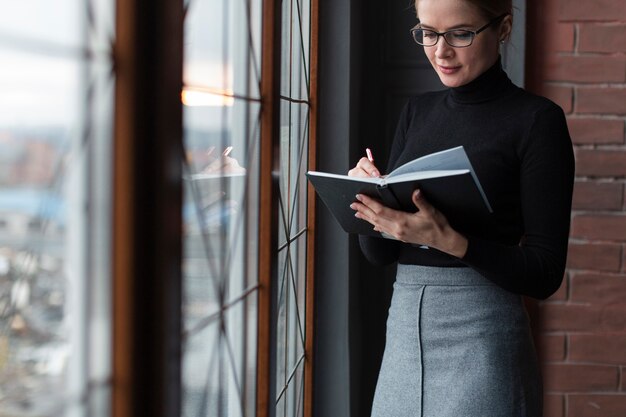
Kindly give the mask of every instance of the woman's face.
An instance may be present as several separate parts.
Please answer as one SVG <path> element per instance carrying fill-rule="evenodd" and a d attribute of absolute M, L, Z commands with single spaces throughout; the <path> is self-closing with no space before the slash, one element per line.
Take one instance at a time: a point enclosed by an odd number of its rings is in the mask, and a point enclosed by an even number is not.
<path fill-rule="evenodd" d="M 497 23 L 476 35 L 471 46 L 462 48 L 456 48 L 449 46 L 441 36 L 436 45 L 424 48 L 427 57 L 445 86 L 450 87 L 457 87 L 467 84 L 479 76 L 496 62 L 499 52 L 499 42 L 507 36 L 510 31 L 511 19 L 508 15 L 501 23 Z M 464 29 L 475 30 L 480 28 L 488 22 L 475 6 L 464 0 L 417 0 L 417 11 L 421 27 L 434 30 L 441 33 L 453 29 Z"/>

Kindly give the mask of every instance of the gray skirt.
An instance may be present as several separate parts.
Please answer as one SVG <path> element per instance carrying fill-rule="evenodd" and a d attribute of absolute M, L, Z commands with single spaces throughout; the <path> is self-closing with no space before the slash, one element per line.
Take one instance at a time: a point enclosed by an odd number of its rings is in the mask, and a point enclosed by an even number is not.
<path fill-rule="evenodd" d="M 542 413 L 542 394 L 541 379 L 526 312 L 521 297 L 496 286 L 471 268 L 445 268 L 408 265 L 399 265 L 388 319 L 385 351 L 376 389 L 371 417 L 540 417 Z"/>

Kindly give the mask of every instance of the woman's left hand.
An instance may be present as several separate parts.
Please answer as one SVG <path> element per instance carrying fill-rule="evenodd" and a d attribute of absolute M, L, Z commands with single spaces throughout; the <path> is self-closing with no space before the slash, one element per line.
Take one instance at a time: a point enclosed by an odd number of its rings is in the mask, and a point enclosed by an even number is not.
<path fill-rule="evenodd" d="M 362 194 L 357 195 L 358 202 L 352 203 L 350 207 L 356 211 L 355 216 L 368 222 L 374 226 L 374 230 L 393 237 L 404 242 L 423 245 L 434 248 L 460 258 L 465 255 L 468 244 L 467 239 L 452 228 L 443 214 L 430 204 L 422 195 L 419 189 L 412 194 L 413 202 L 418 210 L 415 214 L 396 210 L 387 207 L 375 199 Z"/>

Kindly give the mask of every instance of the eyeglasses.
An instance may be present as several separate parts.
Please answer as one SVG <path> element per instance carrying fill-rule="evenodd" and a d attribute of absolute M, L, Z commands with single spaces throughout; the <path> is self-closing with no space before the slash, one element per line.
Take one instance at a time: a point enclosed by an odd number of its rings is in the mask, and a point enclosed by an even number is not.
<path fill-rule="evenodd" d="M 455 29 L 440 33 L 429 29 L 425 29 L 418 27 L 411 29 L 411 33 L 415 42 L 423 46 L 429 47 L 437 44 L 440 36 L 444 38 L 447 44 L 455 48 L 469 47 L 473 42 L 475 36 L 503 19 L 509 13 L 505 13 L 493 19 L 483 26 L 475 31 L 462 29 Z"/>

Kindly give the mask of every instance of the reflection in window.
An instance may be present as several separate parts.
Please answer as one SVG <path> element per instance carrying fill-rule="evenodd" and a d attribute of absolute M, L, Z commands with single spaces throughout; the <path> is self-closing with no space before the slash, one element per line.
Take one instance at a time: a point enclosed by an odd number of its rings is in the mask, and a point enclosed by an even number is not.
<path fill-rule="evenodd" d="M 258 253 L 259 166 L 261 101 L 260 97 L 261 17 L 262 1 L 190 0 L 185 25 L 185 58 L 183 91 L 186 168 L 185 209 L 184 307 L 185 323 L 183 380 L 185 416 L 254 416 L 256 412 L 257 327 Z M 270 344 L 277 350 L 270 355 L 277 360 L 269 378 L 274 385 L 276 416 L 303 416 L 305 346 L 305 313 L 307 210 L 305 173 L 308 167 L 310 92 L 309 76 L 310 0 L 289 0 L 282 2 L 281 40 L 275 47 L 280 49 L 280 135 L 273 140 L 279 156 L 278 185 L 278 246 L 273 249 L 278 272 L 271 285 L 276 303 L 272 325 L 276 339 Z M 274 105 L 266 99 L 262 105 Z"/>
<path fill-rule="evenodd" d="M 259 129 L 260 15 L 261 1 L 191 0 L 185 22 L 184 103 L 184 141 L 186 161 L 184 220 L 184 306 L 183 415 L 187 417 L 206 416 L 254 416 L 256 408 L 255 386 L 256 380 L 257 278 Z"/>
<path fill-rule="evenodd" d="M 109 225 L 108 196 L 110 118 L 111 66 L 108 50 L 112 33 L 112 1 L 100 0 L 88 3 L 76 0 L 33 1 L 5 3 L 0 18 L 0 182 L 0 409 L 3 416 L 98 416 L 107 414 L 108 346 L 108 233 Z"/>

